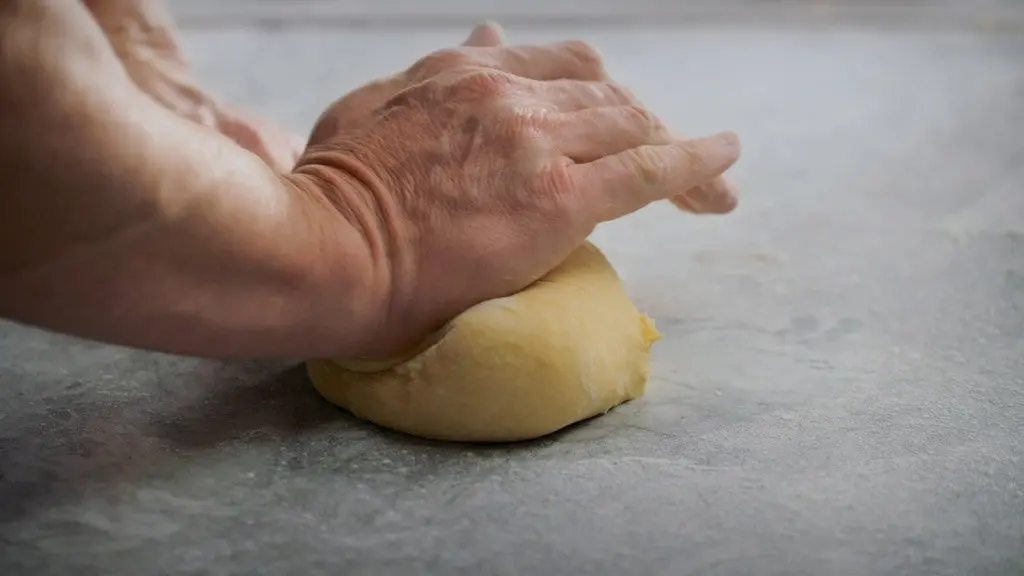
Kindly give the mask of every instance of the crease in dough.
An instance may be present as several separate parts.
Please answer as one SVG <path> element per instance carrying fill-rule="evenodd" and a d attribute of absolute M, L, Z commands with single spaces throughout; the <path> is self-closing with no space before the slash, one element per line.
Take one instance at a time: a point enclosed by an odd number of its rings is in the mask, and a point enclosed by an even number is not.
<path fill-rule="evenodd" d="M 538 438 L 585 419 L 602 414 L 620 404 L 644 395 L 649 375 L 650 347 L 661 337 L 651 319 L 639 312 L 630 300 L 617 273 L 599 249 L 588 241 L 545 277 L 516 294 L 483 302 L 460 314 L 420 347 L 401 357 L 388 360 L 309 360 L 306 366 L 314 386 L 323 397 L 360 418 L 387 428 L 430 439 L 469 442 L 506 442 Z"/>

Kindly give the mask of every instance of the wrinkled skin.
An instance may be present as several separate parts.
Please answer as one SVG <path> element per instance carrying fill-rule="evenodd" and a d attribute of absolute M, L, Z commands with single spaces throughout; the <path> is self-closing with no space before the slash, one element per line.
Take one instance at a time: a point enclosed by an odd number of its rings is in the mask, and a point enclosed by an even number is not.
<path fill-rule="evenodd" d="M 220 132 L 259 157 L 278 172 L 288 172 L 304 148 L 301 139 L 277 126 L 237 107 L 224 104 L 203 89 L 192 73 L 178 41 L 175 27 L 161 2 L 153 0 L 85 0 L 137 86 L 166 107 L 183 117 Z M 408 75 L 401 74 L 375 81 L 348 94 L 332 107 L 331 115 L 336 123 L 357 122 L 370 116 L 370 112 L 409 84 Z M 673 196 L 670 200 L 682 210 L 697 213 L 727 213 L 736 207 L 736 190 L 720 176 L 711 182 Z M 463 46 L 489 47 L 505 44 L 505 34 L 497 24 L 485 24 L 475 28 Z M 597 67 L 595 77 L 601 80 L 610 80 L 603 68 Z M 625 89 L 620 87 L 624 97 L 632 98 Z"/>
<path fill-rule="evenodd" d="M 382 356 L 408 349 L 452 317 L 477 302 L 517 292 L 556 266 L 591 233 L 596 224 L 626 215 L 654 201 L 696 193 L 709 211 L 728 212 L 736 202 L 720 175 L 739 158 L 739 142 L 731 132 L 692 141 L 673 138 L 662 123 L 625 90 L 608 80 L 600 56 L 588 45 L 575 41 L 543 46 L 482 45 L 471 40 L 467 45 L 430 54 L 401 74 L 374 83 L 338 101 L 321 116 L 290 180 L 303 191 L 329 203 L 362 231 L 386 300 L 361 355 Z"/>
<path fill-rule="evenodd" d="M 351 129 L 372 118 L 372 114 L 390 98 L 402 90 L 409 87 L 414 80 L 408 73 L 400 73 L 389 77 L 376 80 L 346 95 L 337 101 L 320 119 L 313 140 L 326 131 L 337 130 L 340 125 Z M 705 183 L 671 196 L 670 201 L 681 210 L 697 214 L 727 214 L 737 207 L 737 190 L 723 175 Z M 506 36 L 501 27 L 494 23 L 487 23 L 476 27 L 462 46 L 472 47 L 495 47 L 506 43 Z M 587 48 L 581 56 L 591 68 L 590 79 L 612 82 L 601 63 L 598 55 Z M 609 84 L 609 88 L 618 91 L 618 100 L 642 107 L 640 101 L 622 86 Z"/>
<path fill-rule="evenodd" d="M 739 141 L 730 133 L 692 140 L 678 139 L 627 91 L 609 80 L 599 54 L 579 41 L 542 46 L 503 45 L 500 28 L 477 29 L 465 45 L 428 55 L 403 72 L 343 97 L 323 113 L 294 169 L 288 171 L 297 148 L 259 123 L 230 114 L 193 82 L 169 30 L 145 9 L 153 0 L 102 0 L 90 13 L 70 2 L 22 0 L 1 10 L 6 28 L 3 72 L 6 84 L 23 88 L 5 93 L 5 242 L 23 246 L 11 252 L 3 285 L 3 315 L 23 322 L 125 345 L 199 355 L 388 356 L 412 347 L 458 313 L 479 302 L 516 292 L 557 266 L 601 222 L 623 216 L 653 201 L 697 197 L 695 212 L 728 212 L 736 201 L 720 176 L 739 156 Z M 55 200 L 74 209 L 53 211 Z"/>

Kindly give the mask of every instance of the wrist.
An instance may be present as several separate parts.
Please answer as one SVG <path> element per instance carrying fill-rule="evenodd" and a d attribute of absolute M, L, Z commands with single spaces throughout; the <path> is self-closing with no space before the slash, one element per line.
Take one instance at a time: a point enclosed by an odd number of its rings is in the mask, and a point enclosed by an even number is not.
<path fill-rule="evenodd" d="M 388 263 L 390 250 L 381 226 L 382 220 L 363 183 L 347 171 L 318 164 L 307 164 L 280 178 L 303 201 L 315 242 L 312 250 L 315 260 L 304 267 L 305 277 L 303 283 L 310 302 L 315 303 L 309 311 L 310 334 L 315 334 L 316 342 L 310 342 L 309 349 L 316 355 L 323 357 L 358 357 L 374 355 L 373 344 L 377 340 L 388 315 L 392 279 Z"/>

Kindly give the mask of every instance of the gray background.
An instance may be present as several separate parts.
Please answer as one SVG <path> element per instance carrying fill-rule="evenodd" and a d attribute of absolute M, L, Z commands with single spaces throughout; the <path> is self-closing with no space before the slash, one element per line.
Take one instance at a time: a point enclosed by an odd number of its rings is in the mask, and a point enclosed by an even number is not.
<path fill-rule="evenodd" d="M 124 350 L 0 324 L 0 574 L 649 574 L 1024 575 L 1024 136 L 1024 22 L 1018 2 L 925 2 L 879 24 L 875 5 L 748 2 L 752 11 L 773 4 L 792 13 L 759 23 L 733 1 L 692 21 L 655 17 L 683 4 L 634 0 L 628 27 L 587 20 L 584 1 L 516 2 L 517 7 L 567 6 L 558 20 L 521 18 L 509 32 L 515 42 L 584 37 L 604 51 L 611 71 L 676 128 L 696 134 L 732 127 L 744 137 L 745 155 L 734 174 L 745 191 L 740 210 L 726 218 L 693 218 L 659 205 L 597 230 L 596 241 L 609 253 L 639 306 L 654 316 L 667 337 L 656 347 L 648 396 L 537 443 L 480 448 L 418 441 L 359 423 L 318 399 L 295 362 L 211 362 Z M 429 50 L 460 41 L 477 15 L 456 0 L 439 3 L 431 26 L 406 18 L 326 16 L 308 28 L 281 16 L 232 19 L 273 3 L 251 0 L 213 15 L 196 2 L 178 3 L 197 68 L 219 92 L 304 132 L 326 103 L 368 79 L 402 68 Z"/>

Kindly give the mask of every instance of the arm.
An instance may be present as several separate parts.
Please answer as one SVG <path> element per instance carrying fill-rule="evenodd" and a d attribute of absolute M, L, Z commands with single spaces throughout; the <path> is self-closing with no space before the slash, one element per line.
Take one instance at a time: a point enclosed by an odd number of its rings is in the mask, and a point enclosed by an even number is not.
<path fill-rule="evenodd" d="M 177 29 L 162 0 L 84 0 L 84 4 L 103 32 L 134 83 L 164 106 L 180 115 L 205 126 L 216 126 L 216 105 L 212 98 L 196 85 L 177 39 Z"/>
<path fill-rule="evenodd" d="M 304 142 L 287 131 L 233 106 L 227 105 L 202 87 L 191 70 L 179 43 L 176 26 L 163 0 L 83 0 L 84 4 L 103 31 L 132 81 L 144 92 L 177 115 L 218 131 L 259 157 L 279 172 L 289 172 L 304 147 Z"/>
<path fill-rule="evenodd" d="M 0 316 L 67 333 L 125 345 L 203 356 L 287 356 L 340 354 L 379 308 L 380 288 L 364 238 L 324 197 L 301 191 L 289 178 L 278 177 L 255 156 L 217 134 L 181 119 L 136 90 L 88 11 L 76 2 L 56 0 L 18 0 L 0 7 L 0 166 Z"/>

